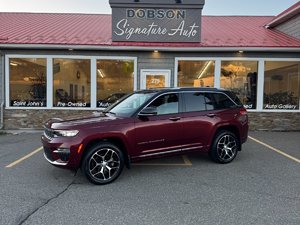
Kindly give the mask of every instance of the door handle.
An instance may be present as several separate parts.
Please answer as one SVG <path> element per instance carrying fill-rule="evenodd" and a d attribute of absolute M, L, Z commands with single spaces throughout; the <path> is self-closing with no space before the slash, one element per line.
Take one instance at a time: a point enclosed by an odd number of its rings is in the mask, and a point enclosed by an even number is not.
<path fill-rule="evenodd" d="M 216 115 L 217 114 L 210 113 L 205 116 L 207 116 L 211 118 L 215 117 Z"/>
<path fill-rule="evenodd" d="M 177 121 L 181 119 L 181 117 L 171 117 L 173 118 L 169 118 L 169 120 L 173 121 Z"/>

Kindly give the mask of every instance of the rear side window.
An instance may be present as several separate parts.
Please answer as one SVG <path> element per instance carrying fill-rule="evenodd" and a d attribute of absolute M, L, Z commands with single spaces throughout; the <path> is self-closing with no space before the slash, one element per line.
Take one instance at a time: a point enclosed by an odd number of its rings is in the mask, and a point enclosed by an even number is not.
<path fill-rule="evenodd" d="M 202 111 L 206 110 L 206 105 L 205 107 L 206 102 L 205 101 L 205 97 L 203 93 L 185 93 L 184 95 L 185 99 L 186 111 L 189 112 Z"/>
<path fill-rule="evenodd" d="M 206 106 L 207 110 L 212 110 L 227 109 L 232 107 L 235 106 L 234 102 L 227 97 L 226 95 L 219 93 L 207 93 L 205 94 Z"/>
<path fill-rule="evenodd" d="M 243 105 L 240 100 L 234 93 L 230 91 L 227 91 L 225 92 L 237 105 L 242 106 Z"/>

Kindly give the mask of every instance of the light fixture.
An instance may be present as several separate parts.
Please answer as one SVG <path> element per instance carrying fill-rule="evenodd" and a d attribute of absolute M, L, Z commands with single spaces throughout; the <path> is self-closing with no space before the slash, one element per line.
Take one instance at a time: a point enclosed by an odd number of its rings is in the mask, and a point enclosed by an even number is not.
<path fill-rule="evenodd" d="M 73 51 L 73 49 L 71 48 L 67 49 L 70 51 Z"/>
<path fill-rule="evenodd" d="M 13 66 L 18 66 L 18 64 L 14 62 L 10 62 L 10 65 Z"/>
<path fill-rule="evenodd" d="M 154 53 L 158 53 L 158 50 L 154 50 Z"/>
<path fill-rule="evenodd" d="M 240 50 L 237 52 L 242 53 L 245 51 Z"/>
<path fill-rule="evenodd" d="M 102 78 L 104 78 L 103 71 L 102 73 L 101 69 L 97 69 L 98 75 Z"/>
<path fill-rule="evenodd" d="M 199 80 L 201 77 L 202 77 L 209 67 L 211 65 L 212 61 L 208 61 L 207 63 L 206 61 L 206 64 L 203 69 L 200 73 L 198 77 Z"/>

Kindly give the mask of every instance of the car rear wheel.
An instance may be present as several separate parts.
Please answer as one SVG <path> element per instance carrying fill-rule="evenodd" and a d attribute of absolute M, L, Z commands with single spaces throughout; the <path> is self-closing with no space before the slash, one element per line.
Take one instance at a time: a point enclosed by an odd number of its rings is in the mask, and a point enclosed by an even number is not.
<path fill-rule="evenodd" d="M 224 130 L 219 132 L 218 132 L 213 142 L 213 144 L 209 154 L 212 160 L 216 162 L 225 164 L 230 162 L 235 158 L 240 147 L 239 141 L 235 134 L 229 131 Z"/>
<path fill-rule="evenodd" d="M 101 143 L 92 147 L 86 155 L 83 160 L 82 166 L 82 170 L 86 177 L 93 183 L 99 185 L 107 184 L 113 181 L 118 178 L 122 171 L 124 166 L 124 159 L 122 151 L 116 146 L 110 143 Z"/>

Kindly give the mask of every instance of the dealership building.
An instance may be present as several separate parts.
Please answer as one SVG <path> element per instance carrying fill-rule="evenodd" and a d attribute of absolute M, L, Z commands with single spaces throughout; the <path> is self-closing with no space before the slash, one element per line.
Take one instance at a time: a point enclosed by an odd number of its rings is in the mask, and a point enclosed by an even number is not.
<path fill-rule="evenodd" d="M 53 117 L 70 118 L 94 115 L 121 97 L 135 90 L 166 87 L 213 87 L 229 89 L 236 93 L 248 111 L 251 130 L 300 130 L 300 1 L 277 16 L 202 16 L 205 0 L 109 0 L 112 10 L 112 15 L 86 14 L 20 13 L 0 13 L 0 83 L 1 129 L 40 129 L 45 121 Z"/>

